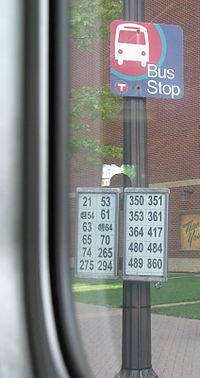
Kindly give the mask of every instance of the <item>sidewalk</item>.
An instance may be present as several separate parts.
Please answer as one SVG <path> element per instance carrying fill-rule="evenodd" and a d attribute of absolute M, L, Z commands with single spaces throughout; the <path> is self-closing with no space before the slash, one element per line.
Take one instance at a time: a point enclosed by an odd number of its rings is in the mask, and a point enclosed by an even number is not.
<path fill-rule="evenodd" d="M 177 318 L 152 314 L 152 366 L 159 378 L 200 378 L 200 320 L 194 320 Z M 94 378 L 114 378 L 115 374 L 120 370 L 121 364 L 121 357 L 122 309 L 109 309 L 100 306 L 81 304 L 76 304 L 77 316 L 84 345 L 85 350 L 93 373 Z"/>

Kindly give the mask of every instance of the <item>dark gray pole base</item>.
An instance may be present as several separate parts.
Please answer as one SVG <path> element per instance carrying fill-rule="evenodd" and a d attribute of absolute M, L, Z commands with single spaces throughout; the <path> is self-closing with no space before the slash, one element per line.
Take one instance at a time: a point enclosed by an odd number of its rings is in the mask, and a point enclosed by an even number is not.
<path fill-rule="evenodd" d="M 149 369 L 137 370 L 121 369 L 119 373 L 114 377 L 116 378 L 158 378 L 157 374 L 156 374 L 152 368 Z"/>

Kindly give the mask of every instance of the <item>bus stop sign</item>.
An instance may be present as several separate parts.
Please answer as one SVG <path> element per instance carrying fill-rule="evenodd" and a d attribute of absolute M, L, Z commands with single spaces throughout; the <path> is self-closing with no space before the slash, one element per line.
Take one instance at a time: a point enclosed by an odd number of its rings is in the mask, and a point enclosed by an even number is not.
<path fill-rule="evenodd" d="M 157 24 L 120 20 L 116 20 L 111 23 L 110 61 L 111 67 L 110 74 L 111 86 L 112 92 L 116 95 L 130 97 L 144 97 L 172 99 L 178 99 L 182 97 L 184 92 L 183 75 L 183 33 L 181 27 L 176 25 Z"/>

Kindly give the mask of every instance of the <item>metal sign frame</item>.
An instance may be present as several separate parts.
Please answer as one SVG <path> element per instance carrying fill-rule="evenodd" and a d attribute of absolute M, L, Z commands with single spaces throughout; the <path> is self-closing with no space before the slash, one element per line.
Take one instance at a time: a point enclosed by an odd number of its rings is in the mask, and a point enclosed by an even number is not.
<path fill-rule="evenodd" d="M 85 188 L 81 187 L 76 189 L 77 197 L 76 233 L 76 243 L 75 266 L 75 276 L 81 278 L 108 279 L 113 279 L 117 278 L 118 268 L 118 245 L 119 211 L 119 195 L 121 191 L 119 188 L 93 188 L 89 187 Z M 88 240 L 89 244 L 86 243 L 84 247 L 83 242 L 87 241 L 87 234 L 84 234 L 83 227 L 83 222 L 81 219 L 81 214 L 83 211 L 80 202 L 83 195 L 85 198 L 85 213 L 87 210 L 87 217 L 90 211 L 90 217 L 88 224 L 91 236 Z M 81 256 L 80 248 L 86 248 L 88 247 L 90 252 L 90 259 L 88 259 L 91 269 L 84 271 L 84 259 L 83 255 Z M 111 216 L 111 222 L 108 218 L 108 214 L 107 210 L 111 210 L 108 204 L 112 202 L 107 198 L 111 198 L 110 195 L 114 195 L 114 205 L 112 209 L 114 213 Z M 113 262 L 112 271 L 109 275 L 105 268 L 109 262 Z M 96 202 L 99 196 L 101 202 L 104 197 L 103 203 L 98 207 Z M 100 256 L 99 261 L 97 256 L 99 248 L 103 248 L 101 250 L 102 259 Z M 78 265 L 81 261 L 83 271 L 81 272 Z M 99 236 L 101 236 L 101 245 L 99 245 L 97 241 Z M 112 252 L 109 251 L 109 247 L 112 243 Z M 104 257 L 110 253 L 112 253 L 112 258 L 108 256 Z M 109 237 L 109 232 L 113 234 L 112 238 Z M 94 202 L 96 203 L 95 207 L 91 206 Z M 93 244 L 93 250 L 89 246 Z M 102 269 L 98 272 L 97 268 L 101 268 Z M 105 209 L 105 213 L 100 212 Z M 111 239 L 114 241 L 110 244 Z M 103 243 L 107 243 L 105 247 Z M 89 206 L 86 206 L 88 201 Z M 80 239 L 82 236 L 82 242 Z M 106 229 L 106 224 L 107 226 L 107 232 Z M 94 267 L 94 273 L 93 270 L 93 265 Z M 84 239 L 84 235 L 86 235 Z M 92 253 L 92 260 L 91 258 Z"/>
<path fill-rule="evenodd" d="M 169 189 L 135 188 L 125 188 L 124 193 L 124 239 L 123 278 L 124 280 L 145 281 L 167 281 L 168 261 L 168 249 L 167 251 L 168 243 L 168 215 Z M 149 238 L 146 231 L 147 225 L 147 220 L 142 212 L 146 211 L 145 216 L 149 211 L 149 214 L 154 211 L 157 218 L 158 214 L 156 211 L 156 205 L 152 204 L 150 209 L 147 204 L 142 201 L 142 205 L 139 203 L 137 207 L 138 215 L 142 215 L 139 222 L 140 226 L 143 227 L 142 234 L 144 231 L 144 236 L 139 237 L 140 242 L 137 246 L 140 244 L 142 252 L 140 251 L 135 251 L 140 253 L 136 256 L 140 256 L 136 262 L 133 254 L 133 256 L 135 265 L 142 265 L 138 269 L 137 273 L 131 274 L 127 272 L 127 259 L 128 261 L 127 252 L 128 245 L 127 236 L 127 227 L 131 228 L 130 221 L 134 222 L 134 219 L 128 221 L 128 209 L 127 202 L 130 194 L 137 195 L 139 196 L 136 198 L 143 198 L 145 202 L 145 198 L 152 194 L 156 199 L 159 195 L 166 200 L 164 200 L 164 205 L 159 210 L 165 216 L 161 223 L 163 230 L 162 242 L 159 241 L 160 245 L 163 250 L 162 255 L 162 269 L 162 273 L 150 274 L 145 273 L 144 269 L 142 269 L 147 259 L 152 259 L 148 256 L 143 254 L 143 248 L 142 244 L 147 243 L 152 243 L 146 240 Z M 154 226 L 154 233 L 157 232 L 160 227 L 158 227 L 156 232 L 156 226 Z M 155 234 L 155 238 L 159 239 L 159 236 Z M 155 220 L 152 220 L 152 225 L 155 224 Z M 152 255 L 152 257 L 156 255 L 157 251 Z M 130 210 L 132 215 L 134 212 Z M 135 235 L 132 235 L 134 240 Z M 132 265 L 133 260 L 130 260 Z M 158 249 L 156 245 L 155 250 Z M 137 233 L 139 230 L 137 228 Z M 134 246 L 132 244 L 131 248 Z"/>

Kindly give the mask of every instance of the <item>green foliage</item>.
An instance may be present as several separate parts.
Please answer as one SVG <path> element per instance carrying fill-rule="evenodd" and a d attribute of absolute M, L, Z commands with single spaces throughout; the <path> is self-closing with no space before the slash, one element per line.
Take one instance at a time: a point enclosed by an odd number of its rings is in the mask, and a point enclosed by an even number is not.
<path fill-rule="evenodd" d="M 122 159 L 122 148 L 116 146 L 105 144 L 93 135 L 92 130 L 92 125 L 98 121 L 105 123 L 114 119 L 114 117 L 121 117 L 122 113 L 122 99 L 112 95 L 111 91 L 106 84 L 97 89 L 93 88 L 84 87 L 72 92 L 71 99 L 71 139 L 70 152 L 72 159 L 78 152 L 83 159 L 79 159 L 79 164 L 76 164 L 78 172 L 82 170 L 80 164 L 85 167 L 86 163 L 91 167 L 95 167 L 101 164 L 101 160 L 105 158 L 113 158 Z M 88 51 L 92 51 L 93 42 L 98 39 L 107 40 L 109 36 L 110 23 L 114 20 L 121 17 L 122 11 L 122 0 L 71 0 L 70 5 L 70 29 L 71 37 L 78 48 L 80 47 Z"/>
<path fill-rule="evenodd" d="M 113 116 L 120 118 L 122 111 L 122 98 L 115 96 L 112 94 L 108 85 L 103 85 L 99 88 L 82 87 L 78 90 L 72 91 L 71 98 L 71 121 L 77 120 L 79 118 L 85 118 L 89 116 L 92 121 L 99 119 L 104 122 L 108 122 L 113 120 Z M 86 127 L 86 125 L 83 126 Z"/>
<path fill-rule="evenodd" d="M 123 173 L 129 177 L 131 181 L 135 178 L 136 174 L 136 167 L 132 165 L 123 165 Z"/>
<path fill-rule="evenodd" d="M 99 38 L 104 39 L 108 38 L 109 34 L 109 26 L 112 21 L 121 17 L 122 13 L 122 0 L 71 0 L 70 7 L 71 15 L 70 20 L 70 30 L 72 39 L 76 41 L 78 47 L 82 47 L 90 52 L 92 45 L 92 41 Z"/>
<path fill-rule="evenodd" d="M 120 160 L 122 159 L 122 149 L 123 148 L 108 144 L 103 144 L 101 140 L 91 135 L 92 124 L 98 120 L 105 122 L 113 121 L 113 113 L 118 119 L 122 113 L 122 99 L 117 97 L 113 96 L 108 86 L 104 85 L 99 88 L 91 88 L 83 87 L 71 93 L 71 123 L 70 154 L 72 158 L 78 153 L 83 153 L 84 159 L 82 159 L 85 168 L 86 163 L 92 167 L 96 167 L 102 163 L 101 160 L 105 158 L 116 158 Z M 79 166 L 78 171 L 83 170 Z"/>
<path fill-rule="evenodd" d="M 71 142 L 70 146 L 70 150 L 71 156 L 72 157 L 79 152 L 83 152 L 84 154 L 84 159 L 82 160 L 84 164 L 84 168 L 86 163 L 89 163 L 90 166 L 95 167 L 96 167 L 102 164 L 101 160 L 97 159 L 99 158 L 101 159 L 110 157 L 113 158 L 121 159 L 122 157 L 122 150 L 120 147 L 109 145 L 102 144 L 100 140 L 95 137 L 91 136 L 72 136 L 70 142 Z"/>

